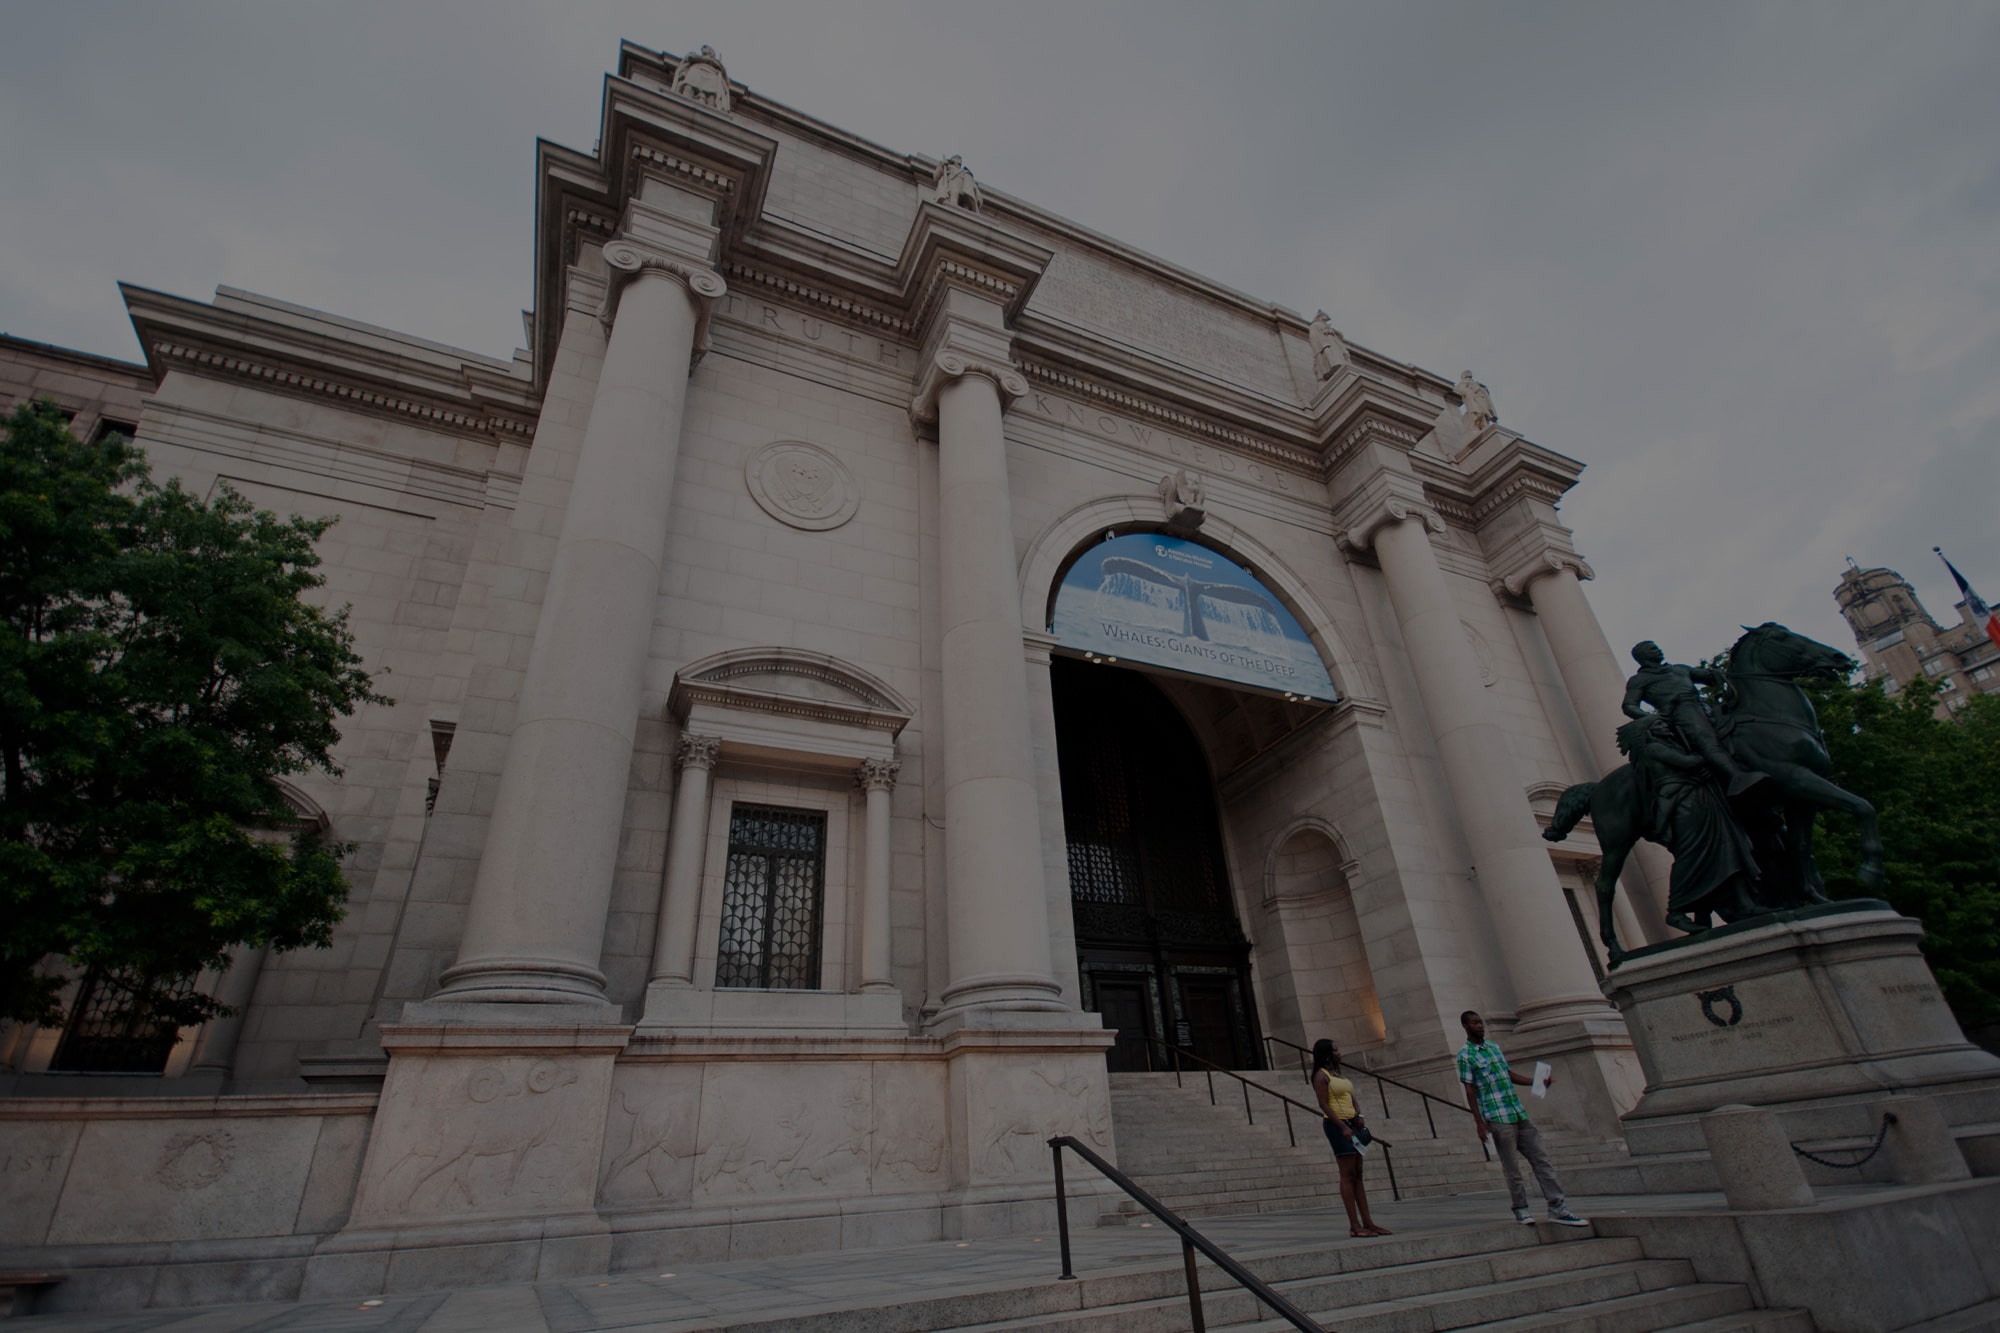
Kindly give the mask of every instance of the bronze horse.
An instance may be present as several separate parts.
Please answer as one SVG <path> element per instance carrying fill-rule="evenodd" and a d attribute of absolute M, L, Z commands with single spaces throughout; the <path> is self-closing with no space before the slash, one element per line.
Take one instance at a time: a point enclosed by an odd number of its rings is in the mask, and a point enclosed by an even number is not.
<path fill-rule="evenodd" d="M 1752 893 L 1719 895 L 1716 901 L 1692 905 L 1692 916 L 1670 915 L 1669 925 L 1688 931 L 1703 929 L 1711 911 L 1726 921 L 1828 900 L 1812 855 L 1813 820 L 1824 808 L 1852 814 L 1860 821 L 1863 862 L 1858 878 L 1871 888 L 1881 884 L 1881 847 L 1873 805 L 1829 780 L 1830 761 L 1811 701 L 1797 681 L 1812 677 L 1844 679 L 1853 664 L 1844 653 L 1771 622 L 1747 630 L 1728 654 L 1727 681 L 1716 715 L 1716 730 L 1740 767 L 1768 776 L 1733 804 L 1733 813 L 1752 840 L 1761 874 Z M 1602 939 L 1614 964 L 1625 955 L 1615 933 L 1612 904 L 1618 878 L 1634 844 L 1646 834 L 1635 772 L 1627 763 L 1596 782 L 1571 786 L 1559 798 L 1553 824 L 1543 835 L 1552 842 L 1563 839 L 1586 813 L 1591 817 L 1604 859 L 1596 883 Z"/>

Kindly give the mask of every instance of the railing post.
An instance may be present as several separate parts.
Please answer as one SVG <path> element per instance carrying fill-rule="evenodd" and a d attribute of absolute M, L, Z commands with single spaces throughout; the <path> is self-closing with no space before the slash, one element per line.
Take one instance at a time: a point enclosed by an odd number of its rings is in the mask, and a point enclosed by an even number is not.
<path fill-rule="evenodd" d="M 1290 1113 L 1290 1102 L 1288 1100 L 1280 1102 L 1283 1107 L 1288 1137 L 1291 1146 L 1296 1148 L 1296 1138 Z"/>
<path fill-rule="evenodd" d="M 1212 1106 L 1217 1104 L 1214 1091 L 1213 1076 L 1213 1071 L 1204 1066 L 1204 1071 L 1207 1081 L 1209 1094 Z"/>
<path fill-rule="evenodd" d="M 1051 1139 L 1050 1143 L 1053 1159 L 1056 1199 L 1058 1211 L 1058 1225 L 1062 1267 L 1061 1280 L 1075 1280 L 1072 1268 L 1069 1232 L 1067 1217 L 1061 1144 L 1059 1139 Z"/>
<path fill-rule="evenodd" d="M 1426 1097 L 1423 1101 L 1432 1140 L 1436 1139 L 1438 1135 L 1435 1124 L 1434 1115 L 1430 1102 L 1430 1098 Z"/>
<path fill-rule="evenodd" d="M 1197 1275 L 1194 1246 L 1183 1236 L 1182 1241 L 1186 1279 L 1193 1333 L 1205 1333 L 1205 1324 Z"/>
<path fill-rule="evenodd" d="M 1384 1119 L 1392 1118 L 1386 1093 L 1387 1083 L 1377 1076 L 1378 1092 L 1382 1104 Z"/>
<path fill-rule="evenodd" d="M 1400 1191 L 1397 1184 L 1393 1161 L 1393 1156 L 1391 1146 L 1384 1143 L 1383 1148 L 1384 1163 L 1387 1170 L 1392 1191 L 1392 1199 L 1400 1201 Z"/>
<path fill-rule="evenodd" d="M 1246 1113 L 1246 1120 L 1249 1124 L 1254 1125 L 1254 1116 L 1249 1095 L 1250 1083 L 1246 1080 L 1241 1083 L 1243 1091 L 1243 1097 Z"/>

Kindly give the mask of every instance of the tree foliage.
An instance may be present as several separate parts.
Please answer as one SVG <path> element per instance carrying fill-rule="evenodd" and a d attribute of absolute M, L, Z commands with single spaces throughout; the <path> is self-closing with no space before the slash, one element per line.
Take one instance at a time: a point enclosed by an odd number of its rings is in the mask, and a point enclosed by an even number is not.
<path fill-rule="evenodd" d="M 327 945 L 347 894 L 339 847 L 312 836 L 272 837 L 290 815 L 276 780 L 312 769 L 335 775 L 336 719 L 379 697 L 361 666 L 343 611 L 327 612 L 301 597 L 323 584 L 315 543 L 334 520 L 279 519 L 223 486 L 206 502 L 172 482 L 153 484 L 141 453 L 122 437 L 79 443 L 48 406 L 22 406 L 5 422 L 0 447 L 0 908 L 0 1017 L 60 1024 L 60 978 L 39 965 L 52 955 L 128 986 L 137 1010 L 169 1026 L 196 1022 L 222 1011 L 213 998 L 178 987 L 241 943 L 285 949 Z"/>
<path fill-rule="evenodd" d="M 1936 718 L 1937 687 L 1921 676 L 1893 696 L 1878 682 L 1820 685 L 1812 691 L 1837 782 L 1876 806 L 1885 853 L 1885 886 L 1879 892 L 1862 889 L 1855 875 L 1860 860 L 1858 821 L 1836 814 L 1822 814 L 1816 835 L 1817 862 L 1834 897 L 1879 896 L 1927 927 L 1923 948 L 1954 1013 L 1969 1031 L 2000 1022 L 2000 694 L 1975 696 L 1947 721 Z"/>

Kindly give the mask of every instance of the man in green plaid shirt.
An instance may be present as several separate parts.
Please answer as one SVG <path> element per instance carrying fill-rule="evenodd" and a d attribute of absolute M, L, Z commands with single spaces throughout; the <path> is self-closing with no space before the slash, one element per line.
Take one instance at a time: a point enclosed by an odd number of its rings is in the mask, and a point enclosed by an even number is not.
<path fill-rule="evenodd" d="M 1547 1202 L 1549 1219 L 1560 1225 L 1581 1227 L 1589 1224 L 1569 1211 L 1562 1189 L 1538 1131 L 1523 1107 L 1513 1087 L 1532 1085 L 1532 1078 L 1512 1071 L 1498 1047 L 1486 1040 L 1483 1017 L 1470 1009 L 1460 1016 L 1469 1041 L 1457 1054 L 1457 1069 L 1482 1142 L 1490 1137 L 1498 1152 L 1516 1221 L 1527 1224 L 1533 1223 L 1518 1157 L 1527 1157 Z M 1552 1073 L 1543 1086 L 1553 1086 Z"/>

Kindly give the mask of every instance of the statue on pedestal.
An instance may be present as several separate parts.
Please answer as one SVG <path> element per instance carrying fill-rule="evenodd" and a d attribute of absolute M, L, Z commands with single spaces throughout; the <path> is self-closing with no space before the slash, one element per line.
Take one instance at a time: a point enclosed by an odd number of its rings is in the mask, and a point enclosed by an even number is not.
<path fill-rule="evenodd" d="M 1650 640 L 1633 649 L 1641 668 L 1628 685 L 1624 710 L 1633 720 L 1618 731 L 1620 748 L 1631 760 L 1595 782 L 1565 789 L 1544 838 L 1560 842 L 1586 815 L 1590 817 L 1604 857 L 1597 881 L 1601 936 L 1614 964 L 1623 958 L 1611 911 L 1617 880 L 1632 847 L 1643 837 L 1665 846 L 1675 856 L 1667 925 L 1689 933 L 1706 929 L 1711 914 L 1727 922 L 1828 901 L 1811 853 L 1814 816 L 1823 808 L 1851 813 L 1861 823 L 1862 883 L 1880 884 L 1882 851 L 1872 805 L 1830 781 L 1830 762 L 1810 699 L 1797 681 L 1809 677 L 1844 678 L 1852 663 L 1844 653 L 1770 622 L 1745 630 L 1721 670 L 1673 666 Z M 1721 689 L 1720 705 L 1712 719 L 1696 686 L 1706 684 Z"/>
<path fill-rule="evenodd" d="M 685 56 L 675 70 L 672 91 L 676 94 L 704 104 L 726 114 L 730 109 L 730 85 L 726 71 L 712 46 L 702 45 L 697 52 Z"/>

